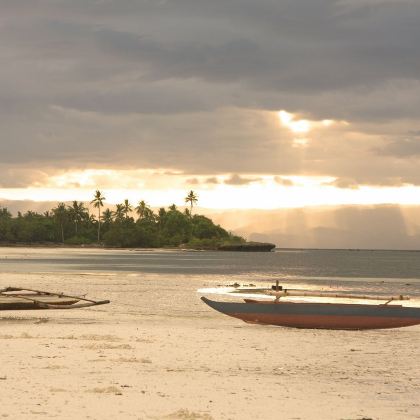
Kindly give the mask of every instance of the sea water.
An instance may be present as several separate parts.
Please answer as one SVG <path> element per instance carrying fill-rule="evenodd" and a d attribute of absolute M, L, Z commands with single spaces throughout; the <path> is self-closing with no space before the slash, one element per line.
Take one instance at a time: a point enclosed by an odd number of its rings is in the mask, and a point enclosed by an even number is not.
<path fill-rule="evenodd" d="M 77 273 L 128 273 L 143 274 L 157 282 L 170 281 L 174 278 L 190 279 L 203 279 L 202 285 L 254 284 L 267 286 L 273 284 L 277 279 L 284 287 L 309 288 L 315 290 L 385 294 L 405 294 L 420 298 L 420 251 L 350 250 L 279 249 L 268 253 L 165 250 L 145 250 L 141 249 L 121 250 L 86 248 L 0 248 L 0 273 L 12 272 L 17 273 L 52 273 L 56 272 Z"/>

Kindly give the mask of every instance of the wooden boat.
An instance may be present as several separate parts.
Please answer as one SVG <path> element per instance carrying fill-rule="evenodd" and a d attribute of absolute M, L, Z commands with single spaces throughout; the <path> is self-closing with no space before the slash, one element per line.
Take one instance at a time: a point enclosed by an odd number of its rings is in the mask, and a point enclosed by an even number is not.
<path fill-rule="evenodd" d="M 12 287 L 8 287 L 0 290 L 0 311 L 5 310 L 25 310 L 48 309 L 67 309 L 82 308 L 110 303 L 110 300 L 105 300 L 97 301 L 85 298 L 86 297 L 71 296 L 59 293 Z"/>
<path fill-rule="evenodd" d="M 301 292 L 290 292 L 284 290 L 276 292 L 267 292 L 275 297 L 275 300 L 246 299 L 242 302 L 225 302 L 213 301 L 204 297 L 200 298 L 212 308 L 222 313 L 242 320 L 249 323 L 266 324 L 280 326 L 300 328 L 358 330 L 392 328 L 410 326 L 420 324 L 420 307 L 412 307 L 390 304 L 389 303 L 396 300 L 408 300 L 409 298 L 402 296 L 391 297 L 356 295 L 344 295 L 327 293 Z M 384 300 L 385 303 L 366 304 L 362 303 L 333 303 L 280 301 L 280 297 L 301 296 L 355 299 Z"/>

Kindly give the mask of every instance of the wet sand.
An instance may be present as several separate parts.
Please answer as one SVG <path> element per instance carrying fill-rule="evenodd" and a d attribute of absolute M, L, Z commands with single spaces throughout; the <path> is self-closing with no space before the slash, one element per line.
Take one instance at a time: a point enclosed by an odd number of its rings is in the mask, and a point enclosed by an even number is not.
<path fill-rule="evenodd" d="M 91 297 L 111 299 L 111 304 L 88 309 L 44 311 L 0 312 L 0 337 L 2 345 L 0 372 L 1 397 L 0 417 L 10 418 L 174 419 L 420 419 L 420 326 L 384 331 L 331 331 L 299 330 L 247 324 L 212 311 L 199 300 L 196 289 L 215 285 L 209 279 L 198 276 L 167 276 L 168 280 L 163 286 L 161 276 L 126 273 L 3 273 L 1 277 L 1 286 L 15 285 L 72 293 L 87 293 Z"/>

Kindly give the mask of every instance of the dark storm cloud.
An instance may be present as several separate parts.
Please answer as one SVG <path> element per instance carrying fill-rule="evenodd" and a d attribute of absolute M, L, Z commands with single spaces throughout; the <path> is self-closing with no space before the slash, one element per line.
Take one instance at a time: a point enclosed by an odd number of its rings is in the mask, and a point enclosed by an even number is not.
<path fill-rule="evenodd" d="M 405 168 L 401 174 L 399 160 L 419 155 L 416 135 L 406 140 L 402 134 L 418 129 L 414 122 L 420 115 L 420 3 L 408 0 L 212 0 L 140 0 L 77 0 L 71 1 L 43 0 L 4 1 L 0 2 L 0 163 L 79 167 L 167 167 L 193 174 L 230 173 L 319 174 L 366 182 L 389 170 L 384 179 L 420 180 L 417 174 Z M 365 148 L 343 131 L 329 141 L 317 136 L 305 153 L 293 147 L 293 135 L 266 121 L 259 111 L 281 109 L 296 112 L 307 118 L 349 120 L 352 134 L 375 136 L 381 141 L 369 137 Z M 387 134 L 383 126 L 391 120 L 399 129 Z M 357 178 L 353 164 L 355 156 L 359 156 Z"/>
<path fill-rule="evenodd" d="M 279 93 L 297 92 L 306 95 L 316 92 L 343 90 L 359 86 L 365 91 L 392 80 L 418 80 L 420 61 L 420 6 L 414 2 L 358 2 L 358 8 L 349 3 L 330 0 L 261 1 L 239 0 L 206 2 L 177 0 L 172 1 L 75 1 L 71 2 L 37 1 L 39 11 L 34 11 L 33 3 L 20 2 L 15 6 L 10 2 L 4 3 L 4 22 L 1 28 L 3 43 L 21 59 L 46 60 L 45 66 L 50 82 L 63 81 L 63 76 L 70 76 L 69 82 L 91 82 L 89 94 L 97 92 L 102 100 L 98 100 L 97 109 L 101 112 L 101 105 L 113 100 L 112 90 L 123 86 L 122 80 L 109 89 L 101 89 L 95 84 L 106 78 L 131 71 L 138 72 L 138 80 L 199 79 L 211 83 L 230 83 L 240 81 L 250 89 L 275 91 Z M 68 69 L 54 67 L 60 59 L 68 61 Z"/>

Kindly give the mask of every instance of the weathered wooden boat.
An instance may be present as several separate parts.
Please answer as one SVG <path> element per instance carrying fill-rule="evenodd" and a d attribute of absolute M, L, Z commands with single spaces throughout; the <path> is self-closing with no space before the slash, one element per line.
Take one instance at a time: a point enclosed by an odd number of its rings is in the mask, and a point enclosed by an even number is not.
<path fill-rule="evenodd" d="M 391 304 L 394 300 L 406 300 L 410 298 L 403 296 L 390 297 L 357 295 L 344 295 L 327 293 L 297 292 L 292 293 L 285 290 L 267 293 L 275 297 L 275 300 L 246 299 L 242 302 L 223 302 L 210 300 L 205 297 L 200 298 L 212 308 L 222 313 L 242 320 L 249 323 L 266 324 L 279 326 L 299 328 L 356 330 L 394 328 L 409 326 L 420 324 L 420 307 L 413 307 Z M 342 303 L 281 301 L 280 298 L 288 296 L 324 297 L 333 298 L 382 300 L 386 303 L 375 303 L 371 304 L 359 303 Z"/>
<path fill-rule="evenodd" d="M 83 297 L 66 295 L 62 293 L 58 293 L 13 287 L 8 287 L 0 290 L 0 311 L 5 310 L 25 310 L 48 309 L 69 309 L 82 308 L 110 303 L 110 300 L 101 300 L 97 301 Z"/>

